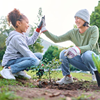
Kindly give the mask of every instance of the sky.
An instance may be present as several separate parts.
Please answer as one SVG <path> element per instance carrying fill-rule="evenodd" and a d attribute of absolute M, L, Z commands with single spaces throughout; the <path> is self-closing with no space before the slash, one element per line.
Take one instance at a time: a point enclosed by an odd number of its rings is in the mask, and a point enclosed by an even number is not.
<path fill-rule="evenodd" d="M 0 17 L 3 16 L 7 16 L 7 14 L 15 8 L 19 9 L 21 13 L 25 14 L 29 20 L 29 22 L 32 26 L 36 22 L 37 18 L 38 11 L 41 6 L 42 10 L 42 14 L 45 15 L 46 25 L 47 30 L 48 30 L 55 35 L 59 36 L 63 34 L 72 29 L 75 24 L 74 16 L 77 11 L 81 9 L 86 9 L 88 10 L 90 15 L 91 15 L 91 14 L 94 10 L 97 5 L 99 0 L 1 0 L 0 3 Z M 66 41 L 68 42 L 56 43 L 56 44 L 64 47 L 68 47 L 72 45 L 75 45 L 70 41 Z M 46 40 L 52 43 L 53 43 L 52 41 L 43 34 L 40 35 L 42 36 L 39 36 Z"/>

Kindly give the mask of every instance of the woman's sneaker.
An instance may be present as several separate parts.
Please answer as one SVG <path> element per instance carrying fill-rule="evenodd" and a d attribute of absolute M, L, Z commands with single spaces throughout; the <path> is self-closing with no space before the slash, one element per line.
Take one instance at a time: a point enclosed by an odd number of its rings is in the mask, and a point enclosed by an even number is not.
<path fill-rule="evenodd" d="M 55 82 L 58 84 L 66 84 L 73 83 L 73 79 L 71 75 L 71 77 L 65 76 L 60 80 Z"/>
<path fill-rule="evenodd" d="M 2 68 L 4 69 L 0 71 L 2 72 L 0 72 L 3 78 L 8 79 L 14 79 L 15 80 L 16 79 L 13 74 L 12 75 L 11 69 Z"/>
<path fill-rule="evenodd" d="M 92 76 L 92 81 L 97 81 L 95 74 L 93 75 Z"/>
<path fill-rule="evenodd" d="M 32 77 L 26 73 L 27 72 L 21 71 L 15 74 L 15 76 L 18 76 L 19 75 L 24 77 L 28 79 L 30 79 Z"/>

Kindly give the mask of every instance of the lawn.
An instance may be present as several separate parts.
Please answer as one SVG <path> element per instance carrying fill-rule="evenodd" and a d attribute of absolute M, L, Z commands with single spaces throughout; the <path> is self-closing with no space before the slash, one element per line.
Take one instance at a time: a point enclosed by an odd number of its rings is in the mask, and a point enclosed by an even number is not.
<path fill-rule="evenodd" d="M 74 77 L 79 79 L 80 80 L 86 80 L 91 81 L 92 79 L 92 75 L 88 73 L 79 73 L 71 72 L 71 75 Z M 62 78 L 63 76 L 61 71 L 55 72 L 57 71 L 53 71 L 51 75 L 51 76 L 53 79 Z M 32 76 L 32 78 L 36 78 L 36 72 L 32 72 L 31 70 L 27 72 L 26 70 L 27 75 L 28 74 Z M 44 78 L 46 78 L 45 74 L 43 77 Z M 2 67 L 0 67 L 0 70 L 2 70 Z"/>
<path fill-rule="evenodd" d="M 91 81 L 92 79 L 92 75 L 88 73 L 79 73 L 71 72 L 71 75 L 76 78 L 78 78 L 78 80 L 86 80 Z M 62 78 L 63 76 L 61 71 L 57 71 L 59 72 L 54 71 L 51 75 L 51 76 L 53 79 Z M 26 72 L 34 78 L 37 78 L 35 77 L 36 75 L 35 71 L 34 73 L 30 71 Z M 43 78 L 46 78 L 44 75 Z"/>

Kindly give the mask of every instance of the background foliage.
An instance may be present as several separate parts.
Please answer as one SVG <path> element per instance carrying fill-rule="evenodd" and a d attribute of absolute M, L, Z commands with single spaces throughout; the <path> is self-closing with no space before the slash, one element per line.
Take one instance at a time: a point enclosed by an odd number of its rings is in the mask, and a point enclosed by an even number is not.
<path fill-rule="evenodd" d="M 99 29 L 99 38 L 98 43 L 99 41 L 99 47 L 100 45 L 100 1 L 98 1 L 98 5 L 97 5 L 92 13 L 91 12 L 90 19 L 90 25 L 96 25 Z"/>
<path fill-rule="evenodd" d="M 62 49 L 60 49 L 56 46 L 52 46 L 52 44 L 47 50 L 43 56 L 43 59 L 47 58 L 49 60 L 47 61 L 52 61 L 54 58 L 59 59 L 59 53 L 60 53 Z"/>

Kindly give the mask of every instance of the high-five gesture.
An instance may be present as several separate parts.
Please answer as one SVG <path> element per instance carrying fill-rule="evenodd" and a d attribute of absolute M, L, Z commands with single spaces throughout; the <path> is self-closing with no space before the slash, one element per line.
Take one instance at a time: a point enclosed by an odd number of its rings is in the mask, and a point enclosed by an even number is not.
<path fill-rule="evenodd" d="M 42 22 L 43 20 L 43 24 L 41 29 L 41 33 L 46 32 L 48 30 L 44 27 L 46 26 L 45 20 L 45 16 L 44 15 Z"/>
<path fill-rule="evenodd" d="M 38 32 L 40 32 L 41 28 L 45 26 L 44 19 L 45 21 L 45 16 L 43 16 L 39 24 L 37 29 L 35 30 Z"/>

